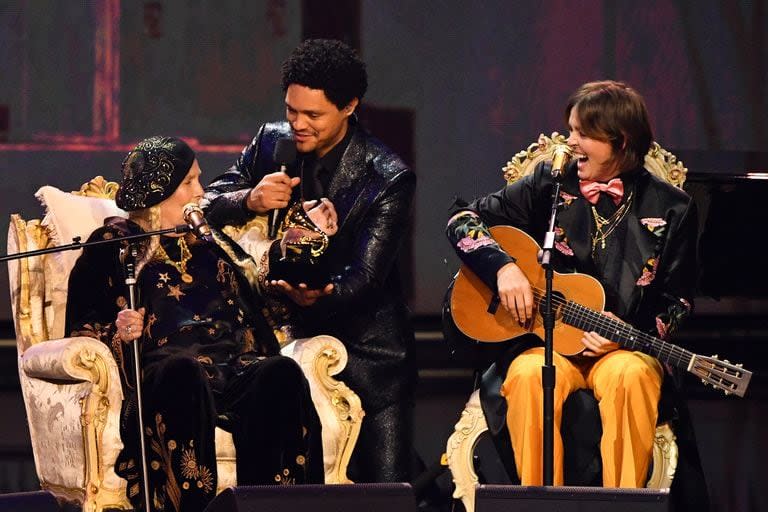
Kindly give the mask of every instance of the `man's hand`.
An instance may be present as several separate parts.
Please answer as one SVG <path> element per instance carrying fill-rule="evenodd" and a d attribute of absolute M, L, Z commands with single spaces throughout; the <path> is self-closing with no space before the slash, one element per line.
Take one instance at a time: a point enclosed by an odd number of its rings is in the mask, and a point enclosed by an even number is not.
<path fill-rule="evenodd" d="M 328 198 L 321 198 L 320 200 L 314 201 L 305 201 L 303 205 L 304 209 L 309 217 L 316 226 L 323 231 L 326 235 L 331 236 L 335 235 L 338 230 L 338 220 L 334 205 Z"/>
<path fill-rule="evenodd" d="M 300 183 L 300 178 L 294 176 L 293 178 L 282 172 L 275 172 L 270 174 L 265 175 L 256 186 L 252 188 L 247 198 L 247 207 L 251 210 L 257 213 L 262 214 L 274 209 L 283 208 L 287 207 L 291 197 L 291 190 Z"/>
<path fill-rule="evenodd" d="M 520 268 L 514 263 L 508 263 L 501 268 L 497 273 L 497 285 L 499 298 L 503 306 L 521 325 L 529 322 L 533 316 L 533 309 L 534 301 L 532 289 L 529 281 Z"/>
<path fill-rule="evenodd" d="M 306 284 L 302 283 L 295 287 L 283 280 L 274 280 L 269 282 L 271 286 L 279 290 L 289 297 L 294 302 L 300 306 L 310 306 L 316 302 L 318 298 L 331 294 L 334 286 L 331 282 L 320 289 L 309 289 Z"/>
<path fill-rule="evenodd" d="M 592 357 L 599 357 L 609 352 L 620 348 L 619 344 L 613 342 L 594 332 L 584 332 L 584 335 L 581 341 L 586 348 L 583 352 L 584 355 Z M 623 321 L 611 313 L 604 311 L 602 314 L 614 320 Z"/>

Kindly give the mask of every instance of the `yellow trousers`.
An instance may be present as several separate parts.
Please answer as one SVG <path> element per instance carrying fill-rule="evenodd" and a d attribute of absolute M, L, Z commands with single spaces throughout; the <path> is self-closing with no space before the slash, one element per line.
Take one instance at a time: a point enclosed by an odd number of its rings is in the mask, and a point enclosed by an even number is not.
<path fill-rule="evenodd" d="M 661 365 L 656 359 L 641 353 L 616 349 L 598 358 L 567 358 L 554 352 L 553 359 L 556 370 L 556 381 L 554 393 L 554 485 L 563 485 L 563 444 L 559 429 L 561 422 L 563 404 L 568 395 L 579 389 L 591 389 L 598 402 L 603 431 L 600 445 L 604 487 L 644 487 L 651 458 L 663 375 Z M 507 423 L 511 437 L 518 474 L 522 485 L 543 485 L 543 444 L 542 423 L 543 417 L 541 371 L 544 360 L 544 348 L 536 347 L 523 352 L 510 364 L 501 392 L 508 404 Z"/>

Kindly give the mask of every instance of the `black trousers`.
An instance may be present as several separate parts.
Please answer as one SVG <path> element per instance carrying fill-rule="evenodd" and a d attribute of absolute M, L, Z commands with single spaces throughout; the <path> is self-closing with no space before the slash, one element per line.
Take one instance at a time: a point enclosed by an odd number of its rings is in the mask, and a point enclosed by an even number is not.
<path fill-rule="evenodd" d="M 159 511 L 201 512 L 215 496 L 217 481 L 214 434 L 217 424 L 232 433 L 236 451 L 238 485 L 323 483 L 323 462 L 320 423 L 311 400 L 308 385 L 299 366 L 291 359 L 280 356 L 252 360 L 225 368 L 215 368 L 200 361 L 183 348 L 168 347 L 153 352 L 144 358 L 143 384 L 144 422 L 149 484 L 153 509 Z M 137 510 L 144 510 L 135 397 L 124 404 L 121 434 L 125 447 L 118 458 L 117 473 L 128 480 L 128 498 Z"/>
<path fill-rule="evenodd" d="M 413 424 L 414 410 L 413 403 L 408 400 L 391 404 L 377 411 L 366 411 L 358 440 L 350 460 L 348 475 L 355 482 L 409 482 L 421 469 L 413 448 Z"/>

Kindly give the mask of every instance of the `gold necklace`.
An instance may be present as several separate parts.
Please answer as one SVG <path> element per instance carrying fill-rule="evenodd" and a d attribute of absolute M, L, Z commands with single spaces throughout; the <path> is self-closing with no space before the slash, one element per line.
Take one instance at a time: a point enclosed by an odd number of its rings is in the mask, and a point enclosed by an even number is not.
<path fill-rule="evenodd" d="M 592 238 L 592 254 L 594 255 L 598 242 L 603 250 L 606 248 L 606 240 L 618 226 L 629 211 L 629 207 L 632 201 L 632 194 L 631 192 L 626 201 L 607 219 L 601 216 L 597 211 L 595 206 L 592 206 L 591 209 L 595 223 L 595 232 Z"/>
<path fill-rule="evenodd" d="M 163 258 L 164 262 L 173 266 L 180 273 L 182 281 L 186 283 L 190 283 L 193 281 L 193 277 L 187 272 L 187 262 L 191 259 L 192 255 L 183 236 L 177 239 L 177 244 L 179 248 L 181 260 L 177 262 L 171 259 L 161 244 L 158 248 L 159 257 Z"/>

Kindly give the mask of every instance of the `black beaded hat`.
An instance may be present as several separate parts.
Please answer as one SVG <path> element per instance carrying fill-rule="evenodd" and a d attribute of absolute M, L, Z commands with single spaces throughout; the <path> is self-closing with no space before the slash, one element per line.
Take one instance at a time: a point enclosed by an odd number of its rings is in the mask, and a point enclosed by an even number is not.
<path fill-rule="evenodd" d="M 116 195 L 116 205 L 127 212 L 154 206 L 172 195 L 189 171 L 195 159 L 195 153 L 184 140 L 172 137 L 154 136 L 139 142 L 127 155 L 122 163 L 122 181 Z"/>

